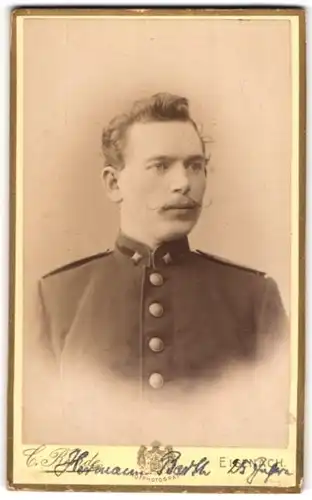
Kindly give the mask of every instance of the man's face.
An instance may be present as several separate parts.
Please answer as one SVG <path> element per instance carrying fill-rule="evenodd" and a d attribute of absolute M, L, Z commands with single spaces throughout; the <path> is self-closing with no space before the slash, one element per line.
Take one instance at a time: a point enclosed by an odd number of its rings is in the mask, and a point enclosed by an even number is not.
<path fill-rule="evenodd" d="M 188 234 L 195 224 L 201 212 L 201 207 L 206 185 L 205 157 L 199 136 L 191 123 L 187 122 L 172 121 L 166 122 L 135 123 L 128 131 L 124 154 L 125 167 L 121 172 L 119 178 L 119 186 L 122 199 L 121 206 L 121 228 L 130 233 L 144 236 L 147 241 L 151 241 L 157 244 Z"/>

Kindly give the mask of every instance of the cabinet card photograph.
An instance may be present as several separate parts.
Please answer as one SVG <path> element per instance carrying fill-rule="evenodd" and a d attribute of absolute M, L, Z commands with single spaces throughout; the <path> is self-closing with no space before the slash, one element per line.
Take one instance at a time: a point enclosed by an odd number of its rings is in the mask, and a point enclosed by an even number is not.
<path fill-rule="evenodd" d="M 53 490 L 249 492 L 300 492 L 303 472 L 305 136 L 305 12 L 300 9 L 114 9 L 35 8 L 13 10 L 11 18 L 11 208 L 8 433 L 8 488 L 13 489 Z"/>

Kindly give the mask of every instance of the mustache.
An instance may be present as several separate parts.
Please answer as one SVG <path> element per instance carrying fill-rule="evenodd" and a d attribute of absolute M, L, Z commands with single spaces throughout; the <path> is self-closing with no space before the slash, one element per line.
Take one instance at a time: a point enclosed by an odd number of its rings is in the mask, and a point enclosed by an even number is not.
<path fill-rule="evenodd" d="M 152 206 L 147 207 L 153 210 L 159 210 L 164 211 L 172 209 L 183 209 L 187 208 L 191 209 L 198 208 L 202 207 L 202 203 L 188 196 L 184 196 L 167 202 L 160 202 Z"/>
<path fill-rule="evenodd" d="M 187 199 L 182 199 L 175 201 L 169 202 L 164 204 L 162 207 L 163 210 L 177 209 L 182 208 L 180 209 L 187 208 L 191 208 L 189 209 L 200 207 L 201 205 L 202 204 L 190 198 L 185 198 Z"/>

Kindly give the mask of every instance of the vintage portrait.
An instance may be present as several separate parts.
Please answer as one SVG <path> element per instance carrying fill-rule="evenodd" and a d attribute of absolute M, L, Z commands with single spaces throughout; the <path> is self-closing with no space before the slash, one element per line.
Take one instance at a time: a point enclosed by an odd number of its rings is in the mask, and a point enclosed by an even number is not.
<path fill-rule="evenodd" d="M 302 408 L 303 314 L 299 248 L 303 241 L 304 145 L 304 12 L 300 10 L 185 10 L 17 9 L 12 15 L 12 129 L 11 246 L 12 258 L 11 345 L 9 402 L 13 416 L 7 428 L 12 444 L 10 484 L 57 488 L 72 486 L 143 488 L 155 483 L 168 488 L 245 487 L 298 489 L 301 477 L 299 421 Z"/>

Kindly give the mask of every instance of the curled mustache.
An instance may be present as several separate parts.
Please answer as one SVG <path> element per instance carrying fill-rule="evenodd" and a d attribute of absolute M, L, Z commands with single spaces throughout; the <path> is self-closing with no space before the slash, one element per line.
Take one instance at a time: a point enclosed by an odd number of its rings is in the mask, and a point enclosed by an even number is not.
<path fill-rule="evenodd" d="M 150 203 L 146 206 L 151 210 L 158 210 L 165 211 L 167 210 L 181 208 L 179 209 L 186 208 L 207 208 L 211 206 L 212 202 L 211 199 L 208 204 L 209 205 L 206 205 L 191 198 L 192 197 L 185 196 L 184 197 L 177 200 L 173 200 L 169 202 L 160 202 L 153 204 Z"/>

